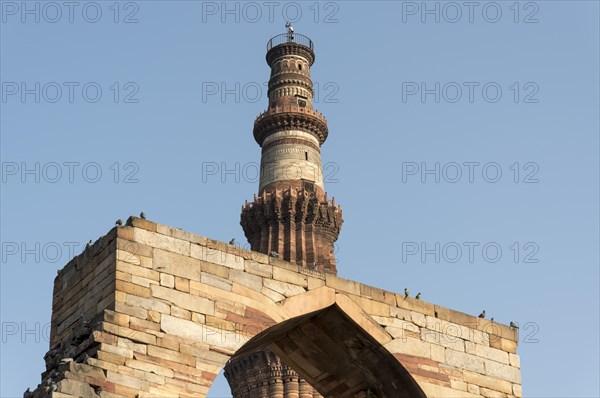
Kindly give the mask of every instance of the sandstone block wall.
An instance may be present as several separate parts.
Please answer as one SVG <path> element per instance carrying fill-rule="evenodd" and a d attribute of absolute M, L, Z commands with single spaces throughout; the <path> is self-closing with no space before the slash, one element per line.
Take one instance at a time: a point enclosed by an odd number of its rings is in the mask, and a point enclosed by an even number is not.
<path fill-rule="evenodd" d="M 516 331 L 503 325 L 332 275 L 322 273 L 258 253 L 244 250 L 178 229 L 132 217 L 125 226 L 115 228 L 67 264 L 55 279 L 50 350 L 45 358 L 47 369 L 38 388 L 29 397 L 205 397 L 216 376 L 230 357 L 254 336 L 290 319 L 338 303 L 360 328 L 394 356 L 413 378 L 428 397 L 521 397 L 520 363 L 516 350 L 518 338 Z"/>

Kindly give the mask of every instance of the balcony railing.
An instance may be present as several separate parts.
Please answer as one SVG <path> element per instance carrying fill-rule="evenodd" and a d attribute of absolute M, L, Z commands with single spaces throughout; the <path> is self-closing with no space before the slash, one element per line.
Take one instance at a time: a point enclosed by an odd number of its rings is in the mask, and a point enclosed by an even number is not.
<path fill-rule="evenodd" d="M 306 36 L 294 33 L 285 33 L 273 37 L 269 41 L 267 45 L 267 51 L 271 50 L 275 46 L 289 42 L 299 44 L 314 50 L 314 48 L 312 40 Z"/>

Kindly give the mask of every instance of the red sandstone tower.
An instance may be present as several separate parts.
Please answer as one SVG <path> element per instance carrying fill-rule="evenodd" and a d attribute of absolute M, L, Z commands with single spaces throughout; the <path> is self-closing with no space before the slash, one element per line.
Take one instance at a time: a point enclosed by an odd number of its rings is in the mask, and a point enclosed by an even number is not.
<path fill-rule="evenodd" d="M 312 42 L 308 37 L 289 32 L 274 37 L 268 42 L 266 60 L 272 71 L 268 86 L 269 108 L 257 118 L 254 124 L 254 137 L 262 149 L 259 191 L 252 203 L 246 203 L 242 209 L 241 224 L 252 250 L 268 254 L 276 253 L 280 259 L 325 272 L 336 273 L 336 264 L 334 254 L 334 243 L 338 237 L 342 222 L 341 208 L 328 198 L 324 190 L 320 147 L 326 140 L 328 133 L 327 123 L 323 115 L 313 109 L 313 86 L 310 74 L 310 67 L 315 59 Z"/>
<path fill-rule="evenodd" d="M 251 203 L 246 202 L 242 209 L 241 224 L 252 249 L 321 272 L 336 273 L 336 262 L 334 254 L 334 243 L 337 239 L 343 222 L 341 208 L 328 198 L 324 190 L 320 148 L 328 136 L 327 122 L 323 116 L 313 108 L 313 85 L 309 71 L 315 59 L 313 43 L 308 37 L 296 34 L 288 23 L 288 32 L 274 37 L 268 42 L 266 59 L 271 71 L 268 87 L 269 108 L 255 120 L 253 134 L 262 149 L 259 192 Z M 232 359 L 225 367 L 225 375 L 231 387 L 234 398 L 304 398 L 322 397 L 319 393 L 269 350 L 264 350 Z"/>

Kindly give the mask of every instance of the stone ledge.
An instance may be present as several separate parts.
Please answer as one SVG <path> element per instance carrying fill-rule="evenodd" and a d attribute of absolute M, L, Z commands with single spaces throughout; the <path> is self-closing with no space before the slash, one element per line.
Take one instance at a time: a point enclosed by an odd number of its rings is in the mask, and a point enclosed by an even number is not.
<path fill-rule="evenodd" d="M 89 249 L 92 256 L 102 250 L 117 237 L 134 242 L 134 229 L 138 228 L 161 235 L 167 238 L 159 248 L 165 250 L 167 242 L 181 243 L 186 242 L 254 261 L 262 266 L 270 266 L 313 277 L 327 280 L 326 285 L 334 287 L 346 292 L 359 296 L 366 296 L 378 302 L 383 302 L 401 309 L 419 312 L 446 321 L 481 331 L 491 335 L 490 340 L 496 340 L 492 347 L 515 353 L 516 344 L 509 343 L 518 341 L 518 332 L 506 325 L 496 322 L 492 322 L 478 317 L 423 301 L 410 298 L 405 299 L 403 295 L 374 287 L 329 274 L 324 274 L 260 253 L 248 250 L 174 227 L 132 216 L 127 219 L 126 226 L 112 228 L 109 232 L 81 254 L 70 261 L 61 271 L 65 271 L 78 262 L 78 257 L 83 255 L 90 256 Z M 177 247 L 176 253 L 187 256 L 187 247 Z M 240 264 L 239 268 L 243 270 L 244 266 Z M 266 277 L 263 271 L 261 276 Z"/>

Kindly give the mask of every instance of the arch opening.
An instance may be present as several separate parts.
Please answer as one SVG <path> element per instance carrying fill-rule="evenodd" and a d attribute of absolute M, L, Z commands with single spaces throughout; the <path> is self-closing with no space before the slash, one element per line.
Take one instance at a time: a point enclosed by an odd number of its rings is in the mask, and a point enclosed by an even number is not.
<path fill-rule="evenodd" d="M 228 364 L 228 378 L 236 377 L 235 371 L 239 371 L 238 377 L 247 377 L 245 373 L 240 371 L 239 366 L 242 362 L 256 360 L 256 352 L 267 348 L 277 356 L 325 397 L 346 398 L 425 398 L 425 394 L 409 373 L 389 351 L 337 304 L 334 304 L 278 323 L 268 328 L 249 340 L 233 355 Z M 248 397 L 262 397 L 266 390 L 258 386 L 255 391 L 248 391 Z M 239 367 L 230 366 L 234 364 Z"/>

